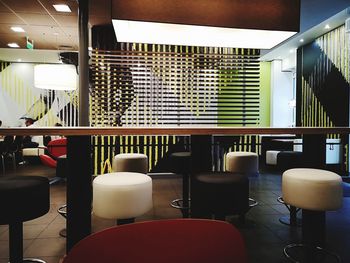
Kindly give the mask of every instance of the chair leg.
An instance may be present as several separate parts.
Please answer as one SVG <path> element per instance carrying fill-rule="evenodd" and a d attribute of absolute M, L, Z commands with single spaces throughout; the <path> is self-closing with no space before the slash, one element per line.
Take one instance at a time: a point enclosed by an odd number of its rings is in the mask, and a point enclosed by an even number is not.
<path fill-rule="evenodd" d="M 2 162 L 2 166 L 3 174 L 5 174 L 5 164 L 4 157 L 5 156 L 1 155 Z"/>
<path fill-rule="evenodd" d="M 13 263 L 22 263 L 23 259 L 23 223 L 21 222 L 14 222 L 9 225 L 9 240 L 10 258 L 10 262 Z"/>

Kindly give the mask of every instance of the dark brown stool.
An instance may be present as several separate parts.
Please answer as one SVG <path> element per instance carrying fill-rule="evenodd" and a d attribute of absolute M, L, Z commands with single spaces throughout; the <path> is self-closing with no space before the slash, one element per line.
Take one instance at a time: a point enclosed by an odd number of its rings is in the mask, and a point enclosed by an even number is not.
<path fill-rule="evenodd" d="M 251 207 L 249 204 L 249 180 L 246 175 L 242 174 L 227 172 L 204 172 L 195 175 L 192 180 L 191 197 L 191 213 L 192 217 L 210 217 L 214 214 L 215 219 L 224 220 L 227 215 L 240 215 L 240 220 L 244 222 L 245 215 Z"/>
<path fill-rule="evenodd" d="M 37 218 L 47 213 L 50 207 L 49 181 L 46 177 L 30 176 L 13 176 L 15 177 L 0 178 L 0 205 L 2 210 L 0 214 L 0 224 L 9 224 L 9 237 L 10 263 L 35 262 L 45 262 L 38 259 L 23 259 L 23 222 Z"/>

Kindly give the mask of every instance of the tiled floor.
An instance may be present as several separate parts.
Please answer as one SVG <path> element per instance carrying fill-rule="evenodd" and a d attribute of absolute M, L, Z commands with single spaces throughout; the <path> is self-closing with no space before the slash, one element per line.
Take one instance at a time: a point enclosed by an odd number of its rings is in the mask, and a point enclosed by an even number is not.
<path fill-rule="evenodd" d="M 281 176 L 277 173 L 263 173 L 258 177 L 250 179 L 250 196 L 259 201 L 259 205 L 251 210 L 247 216 L 247 224 L 243 226 L 238 225 L 236 217 L 228 217 L 228 221 L 236 225 L 243 235 L 245 239 L 251 263 L 260 263 L 287 262 L 282 253 L 283 247 L 292 241 L 299 240 L 301 235 L 300 228 L 291 228 L 278 222 L 280 216 L 288 213 L 287 209 L 276 201 L 281 192 Z M 24 223 L 24 256 L 29 257 L 38 257 L 49 263 L 57 263 L 65 252 L 65 239 L 59 236 L 59 231 L 65 227 L 65 221 L 57 212 L 57 208 L 65 202 L 65 183 L 51 185 L 51 208 L 49 213 L 42 217 Z M 181 217 L 180 211 L 169 207 L 169 201 L 181 196 L 181 178 L 175 177 L 158 177 L 153 178 L 153 187 L 154 191 L 153 198 L 154 206 L 152 210 L 142 217 L 136 219 L 139 221 L 156 219 L 177 218 Z M 346 197 L 344 201 L 344 206 L 340 211 L 327 213 L 327 240 L 329 247 L 339 254 L 344 262 L 350 262 L 350 254 L 347 250 L 350 246 L 350 198 Z M 55 175 L 53 169 L 38 165 L 25 165 L 18 168 L 15 174 L 22 175 L 39 175 L 51 177 Z M 8 262 L 8 226 L 0 226 L 0 263 Z M 93 231 L 98 231 L 114 225 L 114 221 L 101 219 L 93 217 Z M 13 175 L 14 171 L 10 171 L 6 176 Z"/>

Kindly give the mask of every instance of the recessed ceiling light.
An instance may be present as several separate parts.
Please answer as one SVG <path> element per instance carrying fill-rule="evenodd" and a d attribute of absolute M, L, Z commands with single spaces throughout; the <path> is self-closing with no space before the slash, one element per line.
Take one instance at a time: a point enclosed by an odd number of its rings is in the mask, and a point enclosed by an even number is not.
<path fill-rule="evenodd" d="M 21 59 L 17 59 L 17 62 L 21 62 L 22 60 Z"/>
<path fill-rule="evenodd" d="M 12 48 L 19 48 L 19 45 L 16 43 L 8 43 L 7 45 Z"/>
<path fill-rule="evenodd" d="M 62 4 L 55 4 L 57 5 L 53 5 L 53 6 L 57 12 L 71 12 L 71 10 L 68 5 Z"/>
<path fill-rule="evenodd" d="M 304 41 L 304 39 L 300 39 L 299 42 L 303 43 Z"/>
<path fill-rule="evenodd" d="M 11 30 L 15 32 L 25 32 L 25 30 L 21 27 L 14 26 L 10 28 L 12 29 Z"/>
<path fill-rule="evenodd" d="M 326 24 L 325 27 L 325 29 L 330 29 L 330 25 L 328 24 Z"/>
<path fill-rule="evenodd" d="M 289 51 L 290 53 L 294 53 L 295 51 L 295 49 L 290 49 Z"/>

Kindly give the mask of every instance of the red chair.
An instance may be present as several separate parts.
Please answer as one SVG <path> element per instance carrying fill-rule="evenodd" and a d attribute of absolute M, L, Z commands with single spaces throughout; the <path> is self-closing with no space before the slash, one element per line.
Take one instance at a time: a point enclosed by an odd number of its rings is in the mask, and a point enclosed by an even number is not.
<path fill-rule="evenodd" d="M 173 219 L 167 220 L 151 221 L 129 224 L 114 227 L 91 235 L 82 240 L 72 248 L 68 255 L 63 259 L 63 263 L 75 263 L 79 262 L 90 263 L 95 263 L 99 262 L 106 263 L 136 263 L 140 262 L 165 263 L 212 263 L 216 262 L 225 263 L 248 263 L 244 242 L 238 230 L 233 226 L 225 222 L 221 221 L 198 219 Z"/>
<path fill-rule="evenodd" d="M 50 184 L 56 183 L 57 182 L 61 180 L 66 176 L 61 174 L 60 174 L 59 170 L 61 171 L 65 171 L 65 169 L 58 169 L 57 165 L 59 157 L 66 155 L 67 151 L 67 139 L 65 138 L 61 138 L 59 139 L 53 140 L 49 142 L 46 148 L 46 150 L 47 154 L 40 155 L 40 158 L 43 164 L 56 169 L 56 177 L 50 179 Z"/>

